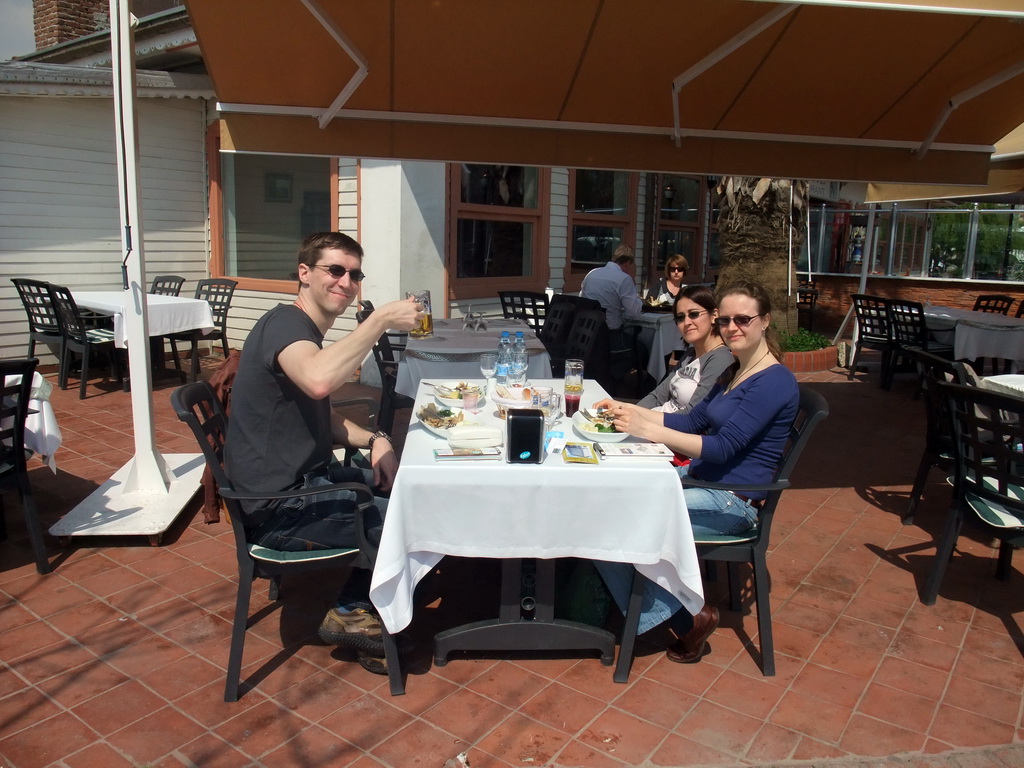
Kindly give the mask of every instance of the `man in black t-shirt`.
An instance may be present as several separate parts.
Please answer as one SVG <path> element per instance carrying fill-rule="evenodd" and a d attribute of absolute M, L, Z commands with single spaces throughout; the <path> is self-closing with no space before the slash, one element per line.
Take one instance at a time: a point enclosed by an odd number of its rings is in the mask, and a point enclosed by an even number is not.
<path fill-rule="evenodd" d="M 294 304 L 280 304 L 265 314 L 254 326 L 244 345 L 233 388 L 225 457 L 226 468 L 238 491 L 271 492 L 348 480 L 367 482 L 381 491 L 390 490 L 398 465 L 389 436 L 381 431 L 371 432 L 332 410 L 329 396 L 349 380 L 385 329 L 409 330 L 419 321 L 423 307 L 410 299 L 389 303 L 379 308 L 345 338 L 324 347 L 323 338 L 338 317 L 357 299 L 363 255 L 361 245 L 343 233 L 325 232 L 308 236 L 298 250 L 298 294 Z M 354 495 L 342 490 L 278 503 L 251 503 L 244 505 L 249 541 L 279 550 L 296 551 L 353 547 L 357 545 L 354 523 Z M 337 605 L 329 611 L 319 631 L 324 640 L 359 651 L 362 664 L 373 671 L 381 671 L 375 660 L 383 655 L 379 624 L 368 601 L 369 573 L 355 569 Z M 361 470 L 342 467 L 333 460 L 335 445 L 369 449 L 371 469 L 364 478 Z M 380 516 L 368 515 L 368 535 L 379 536 Z M 376 499 L 377 512 L 383 512 L 387 501 Z"/>

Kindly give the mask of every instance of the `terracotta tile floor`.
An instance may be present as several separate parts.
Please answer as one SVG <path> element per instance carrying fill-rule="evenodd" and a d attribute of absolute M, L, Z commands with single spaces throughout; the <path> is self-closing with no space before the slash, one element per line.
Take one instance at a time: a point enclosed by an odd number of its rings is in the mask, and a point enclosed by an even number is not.
<path fill-rule="evenodd" d="M 723 623 L 701 664 L 673 665 L 651 644 L 642 646 L 628 685 L 613 684 L 610 670 L 591 658 L 456 658 L 443 668 L 431 667 L 430 634 L 445 622 L 488 610 L 492 602 L 464 589 L 466 582 L 489 583 L 496 572 L 490 564 L 448 560 L 425 586 L 425 605 L 407 640 L 408 695 L 391 698 L 383 678 L 368 674 L 343 653 L 319 643 L 314 634 L 333 587 L 323 580 L 286 582 L 283 602 L 268 606 L 265 586 L 257 586 L 253 610 L 260 613 L 245 646 L 246 693 L 238 704 L 221 701 L 236 569 L 227 525 L 204 525 L 191 505 L 158 548 L 140 540 L 87 540 L 67 550 L 49 541 L 55 573 L 41 578 L 33 570 L 16 495 L 8 494 L 9 540 L 0 545 L 0 760 L 4 767 L 171 766 L 435 766 L 466 751 L 470 766 L 629 766 L 839 764 L 895 764 L 1002 767 L 1023 764 L 1022 727 L 1024 577 L 1018 569 L 1008 584 L 994 580 L 995 552 L 989 542 L 963 537 L 936 606 L 921 606 L 916 591 L 933 558 L 935 534 L 950 494 L 935 472 L 913 526 L 899 524 L 921 448 L 923 411 L 907 379 L 882 393 L 874 370 L 851 381 L 839 371 L 802 377 L 828 397 L 833 412 L 817 433 L 778 514 L 770 563 L 779 674 L 769 679 L 759 674 L 755 617 L 726 610 L 722 582 L 709 584 L 708 595 L 722 607 Z M 130 398 L 97 378 L 83 403 L 72 390 L 52 397 L 64 435 L 57 476 L 34 460 L 30 478 L 47 527 L 132 456 Z M 169 409 L 170 382 L 153 393 L 158 448 L 169 453 L 194 452 L 192 441 Z"/>

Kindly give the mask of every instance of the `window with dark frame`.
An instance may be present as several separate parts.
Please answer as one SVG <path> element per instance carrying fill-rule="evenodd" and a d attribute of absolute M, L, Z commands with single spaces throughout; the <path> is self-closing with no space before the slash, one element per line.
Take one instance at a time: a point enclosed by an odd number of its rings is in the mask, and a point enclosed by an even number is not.
<path fill-rule="evenodd" d="M 546 216 L 544 212 L 550 173 L 537 167 L 479 164 L 450 164 L 449 169 L 449 287 L 457 298 L 487 297 L 496 295 L 497 290 L 511 287 L 527 290 L 544 290 L 547 280 L 546 254 L 542 254 L 539 244 Z"/>
<path fill-rule="evenodd" d="M 608 262 L 621 243 L 632 244 L 635 240 L 637 175 L 623 171 L 576 169 L 570 172 L 570 200 L 568 256 L 565 274 L 565 290 L 578 290 L 583 276 L 592 269 Z"/>

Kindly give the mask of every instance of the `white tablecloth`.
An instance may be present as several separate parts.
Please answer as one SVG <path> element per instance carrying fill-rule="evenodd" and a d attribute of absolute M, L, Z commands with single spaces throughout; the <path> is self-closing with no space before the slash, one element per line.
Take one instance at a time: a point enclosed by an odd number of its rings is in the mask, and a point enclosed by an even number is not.
<path fill-rule="evenodd" d="M 1005 394 L 1012 395 L 1018 397 L 1024 397 L 1024 374 L 1005 374 L 980 378 L 982 387 Z"/>
<path fill-rule="evenodd" d="M 480 379 L 479 354 L 486 351 L 496 351 L 501 333 L 507 330 L 513 338 L 516 331 L 524 330 L 529 356 L 529 368 L 527 374 L 529 379 L 546 378 L 552 375 L 549 356 L 543 344 L 524 322 L 516 320 L 489 320 L 486 331 L 463 331 L 461 319 L 445 320 L 434 320 L 434 336 L 427 339 L 411 339 L 398 371 L 396 389 L 399 394 L 415 397 L 420 380 L 438 382 Z"/>
<path fill-rule="evenodd" d="M 150 336 L 161 336 L 198 329 L 207 334 L 215 328 L 209 302 L 200 299 L 153 294 L 146 294 Z M 80 308 L 113 316 L 114 324 L 115 346 L 123 348 L 127 346 L 124 321 L 129 293 L 122 291 L 73 291 L 73 297 Z"/>
<path fill-rule="evenodd" d="M 675 594 L 689 611 L 696 612 L 704 605 L 701 578 L 683 493 L 675 468 L 667 461 L 603 462 L 598 465 L 565 464 L 559 456 L 548 456 L 542 465 L 507 464 L 503 461 L 434 462 L 431 449 L 448 445 L 426 429 L 413 417 L 388 509 L 369 595 L 389 630 L 398 632 L 409 624 L 413 615 L 413 591 L 418 581 L 432 570 L 444 555 L 497 558 L 541 558 L 578 557 L 634 563 L 640 572 Z M 595 381 L 586 381 L 582 404 L 588 405 L 606 394 Z M 487 401 L 474 422 L 502 424 L 492 403 Z M 583 440 L 573 432 L 570 420 L 564 418 L 554 429 L 564 431 L 567 439 Z M 432 388 L 420 386 L 415 410 L 432 399 Z M 562 385 L 558 380 L 533 380 L 538 384 Z"/>
<path fill-rule="evenodd" d="M 660 382 L 664 377 L 667 371 L 665 364 L 665 357 L 676 350 L 682 350 L 686 345 L 682 338 L 672 313 L 643 313 L 639 319 L 635 320 L 627 319 L 624 324 L 640 327 L 641 331 L 640 340 L 650 349 L 647 370 L 656 381 Z"/>
<path fill-rule="evenodd" d="M 957 360 L 975 360 L 979 358 L 999 358 L 1013 361 L 1017 370 L 1024 370 L 1024 319 L 943 306 L 926 306 L 924 312 L 928 328 L 940 342 L 954 344 L 954 355 Z"/>
<path fill-rule="evenodd" d="M 30 392 L 29 409 L 36 412 L 27 414 L 25 426 L 25 447 L 38 454 L 55 474 L 57 469 L 55 454 L 62 442 L 62 435 L 49 399 L 53 386 L 37 372 L 33 373 L 32 387 Z M 12 383 L 20 382 L 21 376 L 10 377 Z"/>

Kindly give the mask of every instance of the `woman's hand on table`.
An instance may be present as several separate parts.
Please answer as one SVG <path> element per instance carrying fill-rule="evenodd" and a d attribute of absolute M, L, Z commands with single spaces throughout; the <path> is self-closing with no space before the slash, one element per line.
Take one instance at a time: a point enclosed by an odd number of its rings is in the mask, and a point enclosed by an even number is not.
<path fill-rule="evenodd" d="M 651 434 L 654 428 L 663 426 L 663 414 L 629 403 L 624 403 L 608 398 L 595 403 L 595 408 L 609 412 L 613 416 L 616 429 L 643 438 L 652 439 Z"/>

